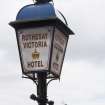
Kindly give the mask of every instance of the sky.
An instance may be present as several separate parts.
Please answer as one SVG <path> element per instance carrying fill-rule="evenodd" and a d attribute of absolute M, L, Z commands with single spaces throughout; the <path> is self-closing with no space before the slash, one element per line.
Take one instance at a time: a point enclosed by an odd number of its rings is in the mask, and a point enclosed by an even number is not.
<path fill-rule="evenodd" d="M 48 97 L 50 100 L 54 100 L 55 104 L 56 105 L 65 105 L 63 104 L 72 105 L 105 105 L 105 34 L 105 12 L 104 14 L 105 6 L 105 0 L 54 0 L 54 6 L 63 13 L 67 20 L 69 26 L 73 31 L 75 34 L 74 36 L 70 36 L 67 48 L 67 50 L 62 70 L 61 79 L 53 82 L 49 84 L 48 89 Z M 3 0 L 0 4 L 0 38 L 0 74 L 0 105 L 37 105 L 37 103 L 29 99 L 30 94 L 35 93 L 36 95 L 36 87 L 34 83 L 30 80 L 26 79 L 21 79 L 22 75 L 19 57 L 14 29 L 9 26 L 8 23 L 15 20 L 17 12 L 24 6 L 32 3 L 32 0 Z"/>

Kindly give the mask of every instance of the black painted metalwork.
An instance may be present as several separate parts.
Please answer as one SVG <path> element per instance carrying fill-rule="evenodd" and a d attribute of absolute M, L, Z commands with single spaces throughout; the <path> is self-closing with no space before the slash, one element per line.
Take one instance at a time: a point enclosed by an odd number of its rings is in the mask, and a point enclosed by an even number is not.
<path fill-rule="evenodd" d="M 36 4 L 40 4 L 43 3 L 41 4 L 46 3 L 53 1 L 54 0 L 36 0 Z"/>
<path fill-rule="evenodd" d="M 59 30 L 68 38 L 69 36 L 69 34 L 74 34 L 73 32 L 68 26 L 66 19 L 60 11 L 58 11 L 61 15 L 63 18 L 65 22 L 65 24 L 56 16 L 54 6 L 47 2 L 53 2 L 53 0 L 33 0 L 33 2 L 36 1 L 35 4 L 36 5 L 30 5 L 26 6 L 20 10 L 17 16 L 16 21 L 10 22 L 9 24 L 13 27 L 15 28 L 16 32 L 17 42 L 19 51 L 20 59 L 22 67 L 22 71 L 25 76 L 22 76 L 22 78 L 25 78 L 30 79 L 36 84 L 37 88 L 37 96 L 33 94 L 29 97 L 33 100 L 38 102 L 38 105 L 54 105 L 54 101 L 49 101 L 47 98 L 47 87 L 50 82 L 54 80 L 60 79 L 60 75 L 54 75 L 51 71 L 50 73 L 51 67 L 52 53 L 53 49 L 53 45 L 55 29 L 57 28 Z M 17 35 L 19 33 L 17 33 L 19 29 L 23 29 L 41 27 L 46 27 L 44 26 L 49 26 L 53 27 L 53 30 L 51 44 L 50 56 L 49 67 L 48 71 L 44 72 L 44 70 L 38 72 L 31 71 L 25 72 L 23 68 L 23 65 L 21 56 L 21 52 L 19 46 L 19 39 Z M 40 15 L 36 14 L 34 14 L 38 12 L 41 12 Z M 64 53 L 65 56 L 66 47 Z M 32 13 L 32 14 L 29 13 L 33 12 Z M 62 63 L 63 65 L 63 60 Z M 64 56 L 63 57 L 64 60 Z M 66 44 L 67 46 L 67 43 Z M 61 66 L 62 68 L 62 65 Z M 61 75 L 61 72 L 60 73 Z"/>

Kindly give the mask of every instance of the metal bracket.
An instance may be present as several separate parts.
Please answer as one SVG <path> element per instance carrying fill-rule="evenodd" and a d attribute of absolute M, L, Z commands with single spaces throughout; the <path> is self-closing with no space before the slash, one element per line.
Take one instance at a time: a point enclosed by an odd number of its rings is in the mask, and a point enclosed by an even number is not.
<path fill-rule="evenodd" d="M 48 101 L 48 98 L 47 100 L 41 99 L 37 97 L 35 96 L 37 95 L 31 94 L 30 97 L 33 101 L 37 101 L 38 103 L 41 102 L 45 102 L 49 105 L 54 105 L 54 101 L 50 101 L 52 100 Z"/>
<path fill-rule="evenodd" d="M 59 79 L 57 78 L 53 78 L 51 79 L 47 82 L 47 87 L 51 81 Z"/>
<path fill-rule="evenodd" d="M 22 78 L 31 79 L 36 85 L 37 87 L 38 83 L 37 78 L 36 78 L 34 73 L 32 74 L 33 76 L 32 77 L 28 75 L 29 76 L 26 76 L 22 75 Z"/>

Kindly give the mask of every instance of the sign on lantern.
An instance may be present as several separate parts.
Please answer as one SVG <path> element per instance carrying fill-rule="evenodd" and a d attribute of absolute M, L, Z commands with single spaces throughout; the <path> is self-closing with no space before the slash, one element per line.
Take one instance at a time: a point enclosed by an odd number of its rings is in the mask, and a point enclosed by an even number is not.
<path fill-rule="evenodd" d="M 35 71 L 48 70 L 50 54 L 51 41 L 52 27 L 48 26 L 50 27 L 46 27 L 40 28 L 42 27 L 36 28 L 22 29 L 18 30 L 17 36 L 18 35 L 19 44 L 21 55 L 20 55 L 22 60 L 23 68 L 24 71 L 27 72 Z"/>
<path fill-rule="evenodd" d="M 52 59 L 51 63 L 52 61 L 51 66 L 51 72 L 54 74 L 59 76 L 61 71 L 64 57 L 67 44 L 68 38 L 65 34 L 64 36 L 64 33 L 63 33 L 57 29 L 55 29 L 55 32 L 53 46 Z"/>
<path fill-rule="evenodd" d="M 74 34 L 70 28 L 67 25 L 66 19 L 64 17 L 62 13 L 56 11 L 54 7 L 51 3 L 44 3 L 43 5 L 39 3 L 38 4 L 36 3 L 37 4 L 28 5 L 23 7 L 18 13 L 16 19 L 16 21 L 10 22 L 10 25 L 15 28 L 17 40 L 19 51 L 20 58 L 22 70 L 23 74 L 24 74 L 29 77 L 34 79 L 36 74 L 40 72 L 46 72 L 47 74 L 47 78 L 56 78 L 60 77 L 61 72 L 65 54 L 65 52 L 69 35 Z M 61 20 L 61 16 L 63 16 L 63 21 Z M 42 0 L 38 0 L 36 1 L 40 1 Z M 47 0 L 50 1 L 52 0 Z"/>

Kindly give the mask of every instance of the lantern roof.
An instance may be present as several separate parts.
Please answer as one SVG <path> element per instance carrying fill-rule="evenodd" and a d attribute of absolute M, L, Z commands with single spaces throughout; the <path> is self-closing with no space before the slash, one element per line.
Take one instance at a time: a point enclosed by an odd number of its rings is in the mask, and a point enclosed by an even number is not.
<path fill-rule="evenodd" d="M 16 19 L 17 21 L 26 20 L 42 20 L 52 18 L 56 17 L 54 18 L 58 18 L 63 21 L 64 24 L 66 24 L 66 22 L 64 18 L 64 16 L 63 18 L 61 13 L 62 12 L 60 12 L 54 8 L 54 6 L 50 3 L 46 3 L 42 4 L 32 4 L 24 6 L 18 13 Z"/>
<path fill-rule="evenodd" d="M 67 26 L 67 22 L 65 18 L 62 13 L 54 8 L 53 4 L 49 3 L 40 3 L 38 4 L 32 4 L 24 6 L 18 13 L 16 17 L 16 21 L 10 22 L 10 25 L 14 27 L 16 29 L 28 27 L 48 25 L 58 26 L 56 27 L 58 28 L 67 35 L 71 35 L 69 34 L 73 35 L 74 34 L 72 30 Z"/>

